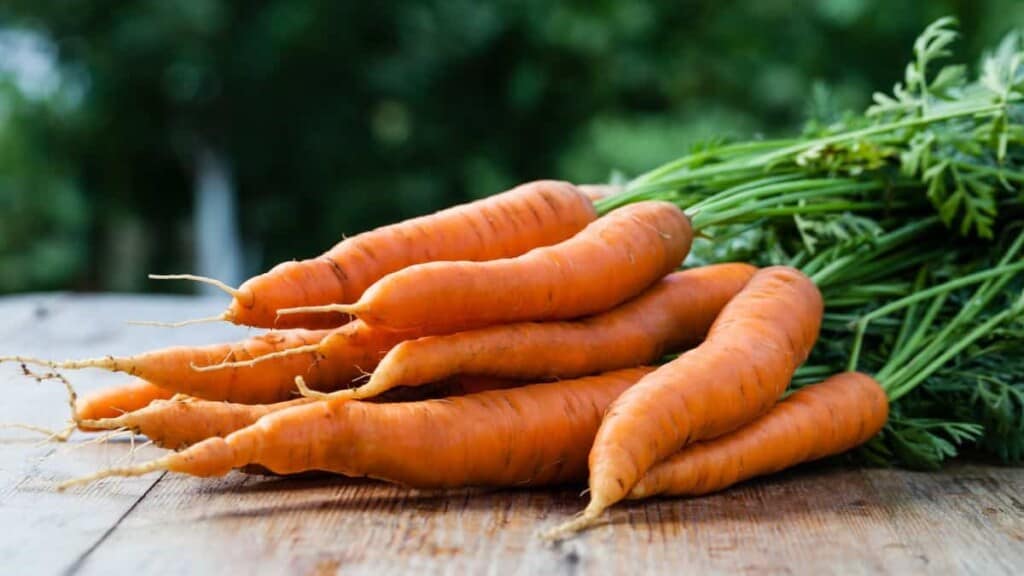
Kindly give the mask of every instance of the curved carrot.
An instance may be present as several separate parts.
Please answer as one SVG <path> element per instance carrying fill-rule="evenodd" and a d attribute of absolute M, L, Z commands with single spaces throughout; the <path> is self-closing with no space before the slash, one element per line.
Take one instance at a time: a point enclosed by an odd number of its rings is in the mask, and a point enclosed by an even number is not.
<path fill-rule="evenodd" d="M 802 388 L 775 406 L 755 421 L 727 435 L 687 447 L 655 466 L 632 488 L 628 498 L 636 499 L 659 495 L 700 495 L 718 491 L 748 479 L 782 470 L 798 464 L 845 452 L 867 441 L 882 429 L 888 417 L 888 400 L 885 392 L 876 380 L 863 373 L 845 372 L 831 377 L 819 383 Z"/>
<path fill-rule="evenodd" d="M 164 400 L 173 397 L 175 392 L 155 385 L 145 380 L 137 379 L 128 383 L 104 388 L 91 392 L 78 399 L 75 405 L 75 410 L 79 418 L 86 420 L 95 420 L 114 417 L 146 407 L 155 400 Z"/>
<path fill-rule="evenodd" d="M 631 298 L 680 265 L 691 247 L 692 235 L 689 219 L 677 206 L 666 202 L 651 201 L 632 204 L 613 211 L 592 223 L 577 235 L 559 244 L 535 249 L 519 257 L 485 262 L 434 262 L 412 266 L 386 276 L 375 284 L 354 304 L 282 310 L 282 314 L 318 311 L 352 313 L 370 324 L 397 329 L 428 329 L 440 332 L 518 321 L 569 319 L 605 311 Z"/>
<path fill-rule="evenodd" d="M 160 469 L 200 476 L 221 476 L 235 468 L 257 464 L 281 475 L 317 470 L 388 480 L 415 487 L 430 488 L 473 486 L 518 486 L 556 484 L 582 480 L 586 474 L 586 454 L 606 407 L 615 397 L 653 369 L 633 368 L 591 377 L 473 394 L 462 397 L 406 403 L 381 404 L 353 401 L 317 401 L 267 415 L 254 424 L 222 438 L 210 438 L 185 450 L 138 466 L 112 469 L 65 483 L 62 487 L 110 476 L 136 476 Z"/>
<path fill-rule="evenodd" d="M 438 336 L 428 336 L 399 343 L 380 362 L 368 382 L 358 387 L 329 394 L 338 397 L 367 398 L 398 386 L 414 386 L 439 380 L 457 374 L 472 374 L 524 379 L 571 378 L 654 362 L 666 352 L 692 346 L 701 341 L 721 309 L 746 283 L 757 269 L 753 266 L 737 263 L 708 266 L 670 274 L 636 298 L 610 311 L 576 321 L 508 324 Z"/>
<path fill-rule="evenodd" d="M 745 287 L 720 313 L 703 344 L 662 366 L 616 400 L 603 421 L 590 454 L 590 502 L 581 517 L 564 527 L 569 532 L 590 525 L 606 508 L 623 499 L 650 467 L 688 444 L 724 434 L 745 425 L 772 406 L 787 387 L 794 372 L 806 359 L 817 337 L 823 314 L 822 297 L 812 281 L 796 269 L 778 266 L 759 270 Z"/>
<path fill-rule="evenodd" d="M 332 331 L 287 330 L 271 332 L 237 342 L 195 347 L 176 346 L 125 357 L 107 357 L 59 362 L 17 356 L 0 358 L 6 360 L 45 365 L 58 369 L 96 368 L 127 373 L 146 380 L 173 393 L 180 393 L 211 400 L 224 400 L 253 404 L 270 403 L 288 399 L 294 392 L 294 376 L 317 368 L 312 354 L 283 355 L 283 351 L 314 346 Z M 277 353 L 261 367 L 234 367 L 229 370 L 205 372 L 196 370 L 192 367 L 222 363 L 226 360 L 248 360 Z M 348 375 L 354 368 L 348 367 L 349 372 L 339 372 L 336 379 L 316 378 L 314 386 L 346 384 L 359 373 Z"/>
<path fill-rule="evenodd" d="M 338 326 L 348 319 L 334 314 L 307 314 L 276 317 L 280 308 L 355 302 L 368 287 L 387 274 L 423 262 L 464 260 L 481 261 L 517 256 L 537 247 L 558 243 L 574 235 L 597 217 L 591 201 L 572 184 L 556 181 L 535 181 L 490 197 L 363 233 L 344 240 L 320 256 L 312 259 L 282 263 L 265 273 L 250 279 L 232 292 L 233 300 L 224 318 L 238 324 L 275 328 L 297 327 L 318 328 Z"/>
<path fill-rule="evenodd" d="M 312 398 L 299 398 L 283 402 L 253 405 L 185 398 L 170 400 L 157 400 L 137 410 L 108 417 L 79 420 L 79 427 L 91 431 L 126 429 L 145 436 L 157 446 L 175 450 L 180 450 L 211 437 L 222 437 L 253 424 L 260 418 L 268 414 L 296 406 L 317 401 Z M 400 388 L 373 400 L 383 402 L 398 402 L 419 401 L 429 398 L 444 398 L 515 386 L 523 383 L 508 380 L 476 379 L 456 379 L 414 389 Z"/>

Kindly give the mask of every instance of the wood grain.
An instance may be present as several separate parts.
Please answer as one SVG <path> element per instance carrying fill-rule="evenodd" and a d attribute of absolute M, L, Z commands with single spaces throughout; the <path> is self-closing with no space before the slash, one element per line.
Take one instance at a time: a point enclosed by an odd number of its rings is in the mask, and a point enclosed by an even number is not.
<path fill-rule="evenodd" d="M 570 517 L 585 503 L 578 490 L 420 492 L 378 483 L 319 476 L 288 479 L 234 474 L 215 482 L 170 475 L 107 481 L 66 493 L 54 492 L 53 483 L 111 464 L 129 455 L 129 443 L 82 444 L 83 436 L 66 445 L 43 443 L 30 433 L 0 430 L 0 551 L 7 564 L 34 574 L 210 574 L 235 573 L 268 574 L 588 574 L 592 573 L 891 574 L 1018 574 L 1024 559 L 1024 470 L 960 463 L 938 473 L 851 469 L 830 465 L 809 466 L 703 499 L 656 501 L 619 507 L 610 515 L 611 523 L 557 547 L 547 546 L 536 537 L 537 531 Z M 210 342 L 242 337 L 244 330 L 219 324 L 174 330 L 123 326 L 124 319 L 176 319 L 213 314 L 223 301 L 179 298 L 50 295 L 0 299 L 2 353 L 26 353 L 58 358 L 124 353 L 183 342 Z M 0 378 L 9 393 L 0 406 L 0 420 L 59 426 L 66 417 L 65 399 L 58 383 L 36 384 L 20 375 L 16 366 L 0 365 Z M 121 381 L 125 378 L 92 371 L 67 374 L 81 390 Z M 160 453 L 151 447 L 134 455 L 141 460 Z"/>

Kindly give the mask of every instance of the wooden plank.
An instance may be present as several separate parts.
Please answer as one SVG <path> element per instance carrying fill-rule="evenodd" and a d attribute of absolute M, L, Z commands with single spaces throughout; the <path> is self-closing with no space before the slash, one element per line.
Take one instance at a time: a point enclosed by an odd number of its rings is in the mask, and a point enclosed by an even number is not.
<path fill-rule="evenodd" d="M 42 442 L 38 434 L 4 429 L 0 433 L 0 523 L 4 534 L 0 541 L 0 555 L 9 566 L 17 566 L 26 573 L 58 573 L 68 569 L 95 547 L 155 483 L 156 477 L 115 482 L 120 493 L 113 495 L 106 488 L 96 487 L 73 494 L 56 493 L 52 487 L 58 482 L 121 461 L 130 450 L 127 444 L 97 445 L 64 445 Z M 0 316 L 6 320 L 0 330 L 0 353 L 32 355 L 58 359 L 132 352 L 189 340 L 207 341 L 238 337 L 239 329 L 214 325 L 198 332 L 124 326 L 124 319 L 177 319 L 183 314 L 213 314 L 224 301 L 174 297 L 73 296 L 54 294 L 0 298 Z M 37 385 L 21 374 L 16 364 L 0 364 L 0 381 L 5 391 L 5 401 L 0 404 L 0 422 L 17 422 L 57 428 L 65 426 L 68 414 L 64 389 L 56 381 Z M 80 391 L 128 380 L 124 377 L 91 370 L 66 374 Z M 157 450 L 143 451 L 137 457 L 153 457 Z"/>
<path fill-rule="evenodd" d="M 1012 574 L 1024 561 L 1020 503 L 1014 495 L 1023 483 L 1021 472 L 960 465 L 935 475 L 882 470 L 860 471 L 827 466 L 808 468 L 707 498 L 631 504 L 613 512 L 613 523 L 560 546 L 548 547 L 536 537 L 536 530 L 568 517 L 583 503 L 575 491 L 510 491 L 445 494 L 423 493 L 376 483 L 328 479 L 269 479 L 235 474 L 219 482 L 167 476 L 83 565 L 83 574 L 104 574 L 113 565 L 129 573 L 211 573 L 226 565 L 251 573 L 434 574 L 643 573 L 859 574 L 955 573 Z M 160 553 L 155 547 L 201 553 Z M 121 487 L 109 486 L 112 496 L 120 495 Z"/>

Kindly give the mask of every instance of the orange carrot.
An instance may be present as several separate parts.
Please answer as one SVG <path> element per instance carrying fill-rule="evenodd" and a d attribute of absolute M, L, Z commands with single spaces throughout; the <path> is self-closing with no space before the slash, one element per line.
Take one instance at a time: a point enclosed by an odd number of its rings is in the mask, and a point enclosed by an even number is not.
<path fill-rule="evenodd" d="M 157 400 L 144 407 L 134 411 L 103 418 L 79 420 L 79 427 L 91 431 L 125 429 L 145 436 L 158 446 L 175 450 L 179 450 L 211 437 L 222 437 L 252 424 L 265 415 L 292 407 L 317 401 L 311 398 L 300 398 L 278 403 L 252 405 L 185 398 L 170 400 Z M 414 389 L 400 388 L 373 400 L 384 402 L 420 401 L 429 398 L 441 398 L 511 387 L 522 383 L 509 380 L 487 379 L 463 379 L 459 378 Z"/>
<path fill-rule="evenodd" d="M 144 435 L 157 446 L 175 450 L 181 449 L 211 437 L 222 437 L 252 424 L 266 414 L 313 401 L 307 398 L 301 398 L 270 404 L 243 404 L 186 398 L 180 399 L 155 401 L 143 408 L 113 417 L 80 421 L 78 426 L 93 430 L 128 429 L 134 433 Z"/>
<path fill-rule="evenodd" d="M 867 441 L 881 430 L 888 418 L 888 399 L 882 387 L 872 377 L 856 372 L 847 372 L 833 376 L 822 382 L 802 388 L 781 402 L 755 421 L 727 435 L 690 446 L 651 468 L 633 488 L 627 497 L 635 499 L 658 495 L 700 495 L 722 490 L 744 480 L 782 470 L 798 464 L 845 452 Z"/>
<path fill-rule="evenodd" d="M 267 415 L 254 424 L 222 438 L 210 438 L 187 449 L 138 466 L 112 469 L 65 483 L 64 487 L 109 476 L 135 476 L 161 469 L 201 476 L 221 476 L 234 469 L 255 463 L 281 475 L 317 470 L 389 480 L 414 487 L 431 488 L 471 486 L 519 486 L 557 484 L 582 480 L 586 474 L 586 454 L 606 407 L 619 393 L 650 372 L 652 368 L 632 368 L 586 378 L 479 393 L 461 397 L 408 403 L 378 404 L 354 401 L 317 401 Z"/>
<path fill-rule="evenodd" d="M 81 419 L 92 420 L 114 417 L 143 408 L 155 400 L 163 400 L 171 398 L 176 392 L 157 386 L 147 381 L 138 379 L 125 384 L 103 388 L 85 395 L 76 402 L 76 412 Z"/>
<path fill-rule="evenodd" d="M 692 236 L 689 220 L 679 208 L 667 202 L 652 201 L 626 205 L 595 221 L 574 237 L 559 244 L 535 249 L 520 257 L 486 262 L 434 262 L 412 266 L 386 276 L 371 287 L 356 303 L 282 310 L 282 314 L 319 311 L 354 314 L 370 324 L 397 329 L 418 329 L 444 331 L 519 321 L 568 319 L 605 311 L 631 298 L 680 265 L 690 247 Z"/>
<path fill-rule="evenodd" d="M 624 498 L 651 466 L 693 442 L 715 437 L 739 428 L 770 408 L 784 391 L 796 369 L 804 362 L 818 335 L 823 313 L 822 297 L 812 281 L 796 269 L 780 266 L 761 269 L 735 298 L 726 305 L 712 327 L 704 343 L 659 368 L 616 400 L 602 423 L 590 455 L 590 502 L 581 517 L 554 531 L 552 536 L 570 533 L 593 523 L 605 509 Z"/>
<path fill-rule="evenodd" d="M 226 360 L 247 360 L 301 347 L 316 346 L 330 331 L 289 330 L 271 332 L 234 343 L 194 347 L 176 346 L 127 357 L 107 357 L 59 362 L 19 356 L 0 358 L 4 360 L 44 365 L 59 369 L 96 368 L 127 373 L 146 380 L 173 393 L 180 393 L 211 400 L 227 400 L 242 403 L 260 404 L 287 400 L 294 391 L 293 376 L 317 369 L 311 354 L 275 355 L 260 368 L 248 367 L 236 367 L 230 370 L 205 372 L 194 370 L 192 366 L 202 366 L 220 363 Z M 358 370 L 348 366 L 348 372 L 339 372 L 336 379 L 317 377 L 313 386 L 347 385 L 352 377 L 358 376 Z"/>
<path fill-rule="evenodd" d="M 590 200 L 572 184 L 556 181 L 535 181 L 494 196 L 370 231 L 345 239 L 317 258 L 282 263 L 265 273 L 251 278 L 235 290 L 216 283 L 233 295 L 233 301 L 222 318 L 243 325 L 280 328 L 295 327 L 321 328 L 338 326 L 348 320 L 344 316 L 315 314 L 277 317 L 277 311 L 284 308 L 355 302 L 369 286 L 389 273 L 423 262 L 464 260 L 481 261 L 517 256 L 537 247 L 555 244 L 574 235 L 597 217 Z"/>
<path fill-rule="evenodd" d="M 295 391 L 294 378 L 300 374 L 313 389 L 331 390 L 346 386 L 372 371 L 391 348 L 408 338 L 416 338 L 422 334 L 415 331 L 398 332 L 368 325 L 359 319 L 332 331 L 319 342 L 290 348 L 244 360 L 222 362 L 195 367 L 193 371 L 212 374 L 240 370 L 248 377 L 267 383 L 267 388 L 277 390 L 277 394 L 269 402 L 288 399 Z M 195 394 L 206 398 L 210 395 Z"/>
<path fill-rule="evenodd" d="M 524 379 L 571 378 L 654 362 L 667 352 L 695 345 L 700 342 L 724 305 L 746 284 L 757 268 L 746 264 L 720 264 L 670 274 L 636 298 L 610 311 L 577 321 L 507 324 L 445 335 L 406 340 L 393 348 L 378 365 L 368 382 L 358 387 L 328 394 L 333 397 L 368 398 L 397 386 L 414 386 L 439 380 L 457 374 L 472 374 Z"/>

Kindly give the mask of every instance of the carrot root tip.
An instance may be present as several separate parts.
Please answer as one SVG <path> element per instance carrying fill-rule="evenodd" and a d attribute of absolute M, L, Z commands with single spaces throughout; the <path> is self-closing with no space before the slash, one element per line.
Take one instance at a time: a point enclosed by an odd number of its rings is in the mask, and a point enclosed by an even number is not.
<path fill-rule="evenodd" d="M 130 477 L 141 476 L 152 472 L 169 470 L 170 462 L 169 457 L 164 457 L 134 466 L 109 468 L 90 474 L 67 480 L 58 484 L 55 488 L 59 491 L 64 491 L 72 487 L 86 484 L 111 477 Z"/>
<path fill-rule="evenodd" d="M 592 512 L 586 510 L 573 519 L 544 532 L 540 533 L 542 538 L 550 543 L 554 544 L 573 537 L 581 532 L 607 522 L 607 520 L 602 518 L 600 512 Z"/>
<path fill-rule="evenodd" d="M 58 442 L 66 442 L 70 437 L 74 430 L 74 426 L 70 426 L 62 430 L 55 430 L 45 427 L 31 424 L 21 423 L 0 423 L 0 429 L 12 429 L 23 430 L 40 434 L 46 436 L 43 442 L 55 441 Z"/>
<path fill-rule="evenodd" d="M 190 274 L 167 274 L 163 275 L 157 274 L 149 274 L 148 277 L 155 280 L 182 280 L 193 281 L 210 285 L 215 287 L 230 295 L 234 298 L 238 298 L 240 291 L 236 288 L 232 287 L 221 281 L 213 278 Z"/>
<path fill-rule="evenodd" d="M 229 313 L 225 312 L 217 315 L 203 318 L 198 318 L 175 322 L 146 321 L 142 320 L 132 320 L 126 321 L 126 324 L 137 326 L 145 326 L 169 328 L 178 328 L 192 325 L 210 323 L 224 321 L 230 321 Z"/>

